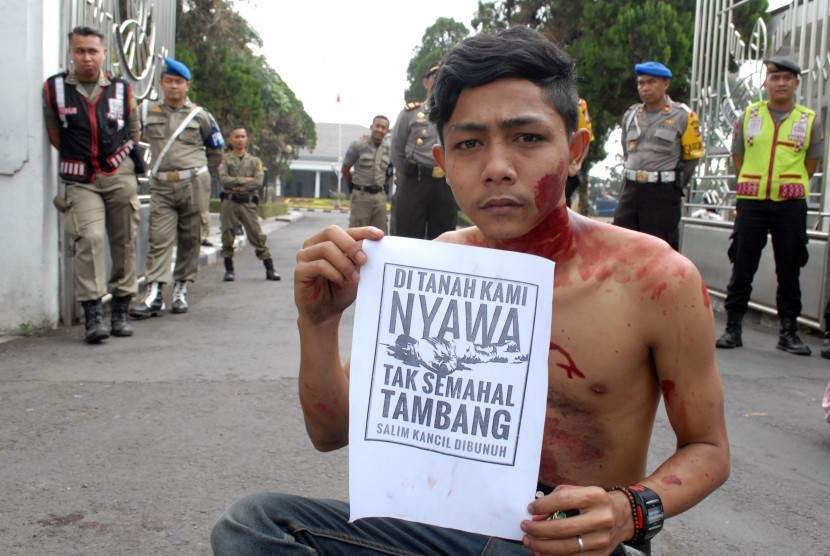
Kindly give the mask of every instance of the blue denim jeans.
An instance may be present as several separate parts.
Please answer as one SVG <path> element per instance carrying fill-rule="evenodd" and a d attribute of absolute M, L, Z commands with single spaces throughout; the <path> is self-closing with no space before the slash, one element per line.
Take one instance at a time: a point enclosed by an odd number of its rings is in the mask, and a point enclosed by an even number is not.
<path fill-rule="evenodd" d="M 313 499 L 278 493 L 259 493 L 242 498 L 223 513 L 214 527 L 211 536 L 212 549 L 216 556 L 264 556 L 313 555 L 336 556 L 386 555 L 405 556 L 448 555 L 458 556 L 471 555 L 528 556 L 532 553 L 519 542 L 496 538 L 390 518 L 365 518 L 349 524 L 349 507 L 347 503 L 333 500 Z"/>

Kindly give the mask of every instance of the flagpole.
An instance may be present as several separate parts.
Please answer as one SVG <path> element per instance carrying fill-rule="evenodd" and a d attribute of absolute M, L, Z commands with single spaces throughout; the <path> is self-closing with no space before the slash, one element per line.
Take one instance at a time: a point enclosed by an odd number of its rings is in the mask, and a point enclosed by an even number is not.
<path fill-rule="evenodd" d="M 342 114 L 340 109 L 339 111 L 340 99 L 340 95 L 338 91 L 337 97 L 338 111 L 337 109 L 338 121 L 338 141 L 337 146 L 338 150 L 337 173 L 337 193 L 335 205 L 335 209 L 341 210 L 341 201 L 340 197 L 342 188 L 341 189 L 342 175 L 342 165 L 343 161 L 342 154 Z"/>

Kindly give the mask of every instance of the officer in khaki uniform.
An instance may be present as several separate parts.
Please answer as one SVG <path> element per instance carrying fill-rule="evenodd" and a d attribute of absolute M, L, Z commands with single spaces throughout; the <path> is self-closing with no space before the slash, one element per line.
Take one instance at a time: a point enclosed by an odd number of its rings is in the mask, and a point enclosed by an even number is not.
<path fill-rule="evenodd" d="M 145 133 L 151 149 L 153 165 L 150 183 L 149 249 L 145 269 L 147 292 L 145 299 L 130 310 L 130 315 L 139 318 L 162 315 L 166 307 L 163 298 L 163 285 L 168 282 L 174 245 L 177 250 L 175 268 L 172 313 L 185 313 L 189 310 L 186 298 L 188 283 L 196 280 L 199 264 L 202 223 L 201 206 L 210 187 L 210 176 L 208 172 L 208 155 L 214 153 L 220 156 L 224 142 L 215 120 L 207 111 L 191 102 L 187 97 L 191 76 L 189 69 L 180 62 L 165 57 L 160 85 L 165 99 L 150 108 L 145 125 Z"/>
<path fill-rule="evenodd" d="M 103 321 L 103 297 L 108 290 L 112 293 L 111 316 L 111 333 L 115 336 L 132 336 L 134 331 L 127 318 L 130 299 L 137 291 L 135 256 L 135 245 L 139 205 L 134 161 L 140 128 L 140 123 L 132 87 L 128 82 L 105 74 L 102 70 L 106 52 L 103 33 L 89 27 L 77 27 L 68 35 L 74 70 L 50 77 L 43 87 L 43 109 L 50 143 L 60 152 L 60 176 L 65 185 L 65 198 L 56 197 L 55 205 L 65 213 L 65 233 L 71 239 L 74 258 L 74 287 L 76 300 L 82 303 L 85 314 L 85 342 L 96 343 L 109 337 L 110 333 Z M 112 265 L 109 280 L 106 276 L 105 237 L 108 241 Z"/>
<path fill-rule="evenodd" d="M 432 147 L 438 143 L 438 134 L 435 126 L 428 121 L 429 98 L 423 103 L 409 103 L 400 114 L 393 128 L 391 143 L 391 154 L 398 185 L 395 204 L 395 233 L 400 236 L 421 239 L 433 239 L 445 232 L 456 229 L 458 207 L 442 171 L 433 158 Z M 424 85 L 429 92 L 439 67 L 435 65 L 429 68 L 424 79 Z"/>
<path fill-rule="evenodd" d="M 642 103 L 631 106 L 623 117 L 622 140 L 624 159 L 624 185 L 614 219 L 614 224 L 661 238 L 675 249 L 679 250 L 679 225 L 682 207 L 682 195 L 704 153 L 697 115 L 685 104 L 674 101 L 666 94 L 671 82 L 672 73 L 665 65 L 655 62 L 635 64 L 639 97 Z"/>
<path fill-rule="evenodd" d="M 220 223 L 222 242 L 222 253 L 226 272 L 223 281 L 235 281 L 233 262 L 235 233 L 237 221 L 244 227 L 250 244 L 254 247 L 257 258 L 261 260 L 266 270 L 266 280 L 280 281 L 280 276 L 275 271 L 270 251 L 266 244 L 267 237 L 261 230 L 257 208 L 259 201 L 258 194 L 263 184 L 264 175 L 260 159 L 249 154 L 246 149 L 248 140 L 246 129 L 240 125 L 231 130 L 228 140 L 233 150 L 225 154 L 218 170 L 219 178 L 223 188 L 221 196 Z"/>
<path fill-rule="evenodd" d="M 358 140 L 352 143 L 346 153 L 342 167 L 342 173 L 351 193 L 350 227 L 373 226 L 387 232 L 387 221 L 386 198 L 391 167 L 389 142 L 383 140 L 389 132 L 389 119 L 379 114 L 373 120 L 369 137 Z"/>

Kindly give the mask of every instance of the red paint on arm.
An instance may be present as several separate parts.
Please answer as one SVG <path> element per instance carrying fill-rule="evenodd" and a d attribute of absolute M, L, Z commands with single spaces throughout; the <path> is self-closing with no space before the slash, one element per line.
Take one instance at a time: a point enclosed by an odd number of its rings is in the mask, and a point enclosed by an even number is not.
<path fill-rule="evenodd" d="M 663 380 L 661 383 L 661 388 L 665 402 L 667 405 L 672 403 L 672 399 L 676 385 L 675 381 L 669 380 Z"/>
<path fill-rule="evenodd" d="M 327 406 L 321 402 L 317 402 L 314 407 L 316 411 L 324 416 L 329 419 L 333 420 L 337 419 L 335 413 Z"/>
<path fill-rule="evenodd" d="M 585 379 L 586 377 L 577 367 L 574 361 L 568 352 L 567 352 L 560 346 L 550 341 L 550 350 L 559 352 L 566 358 L 567 362 L 566 364 L 559 363 L 555 364 L 566 371 L 569 379 L 571 379 L 575 376 Z"/>
<path fill-rule="evenodd" d="M 674 474 L 670 475 L 662 478 L 661 481 L 663 484 L 667 484 L 682 485 L 682 482 L 680 478 L 679 478 Z"/>
<path fill-rule="evenodd" d="M 711 307 L 711 301 L 709 293 L 705 281 L 701 280 L 701 286 L 704 305 L 707 309 Z"/>

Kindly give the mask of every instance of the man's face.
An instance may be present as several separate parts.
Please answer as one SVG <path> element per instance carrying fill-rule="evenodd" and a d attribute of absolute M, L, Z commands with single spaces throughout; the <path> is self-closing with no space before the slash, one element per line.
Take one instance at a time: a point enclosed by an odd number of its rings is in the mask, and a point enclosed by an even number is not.
<path fill-rule="evenodd" d="M 527 80 L 510 78 L 477 87 L 463 89 L 451 117 L 443 126 L 443 145 L 432 148 L 435 159 L 444 170 L 458 204 L 488 239 L 507 240 L 524 236 L 565 203 L 563 193 L 567 176 L 578 172 L 589 141 L 585 130 L 577 131 L 569 143 L 566 125 L 559 113 L 543 100 L 541 88 Z"/>
<path fill-rule="evenodd" d="M 164 73 L 161 77 L 160 83 L 164 96 L 164 102 L 172 106 L 177 106 L 183 103 L 189 90 L 189 81 L 180 76 Z"/>
<path fill-rule="evenodd" d="M 246 149 L 248 137 L 245 129 L 235 129 L 231 134 L 228 140 L 231 145 L 235 150 L 240 151 Z"/>
<path fill-rule="evenodd" d="M 658 103 L 663 99 L 669 87 L 670 83 L 669 79 L 646 75 L 640 75 L 637 79 L 637 83 L 638 91 L 641 101 L 646 104 Z"/>
<path fill-rule="evenodd" d="M 768 92 L 770 100 L 774 102 L 785 103 L 791 102 L 794 96 L 795 91 L 799 84 L 799 78 L 794 74 L 787 71 L 781 71 L 768 73 L 764 83 L 764 87 Z"/>
<path fill-rule="evenodd" d="M 380 144 L 388 133 L 389 129 L 389 123 L 387 119 L 381 118 L 375 118 L 372 125 L 371 130 L 371 138 L 376 144 Z"/>
<path fill-rule="evenodd" d="M 106 50 L 101 39 L 95 35 L 83 36 L 73 33 L 70 44 L 70 50 L 77 77 L 82 81 L 93 81 L 97 79 L 103 66 Z"/>

